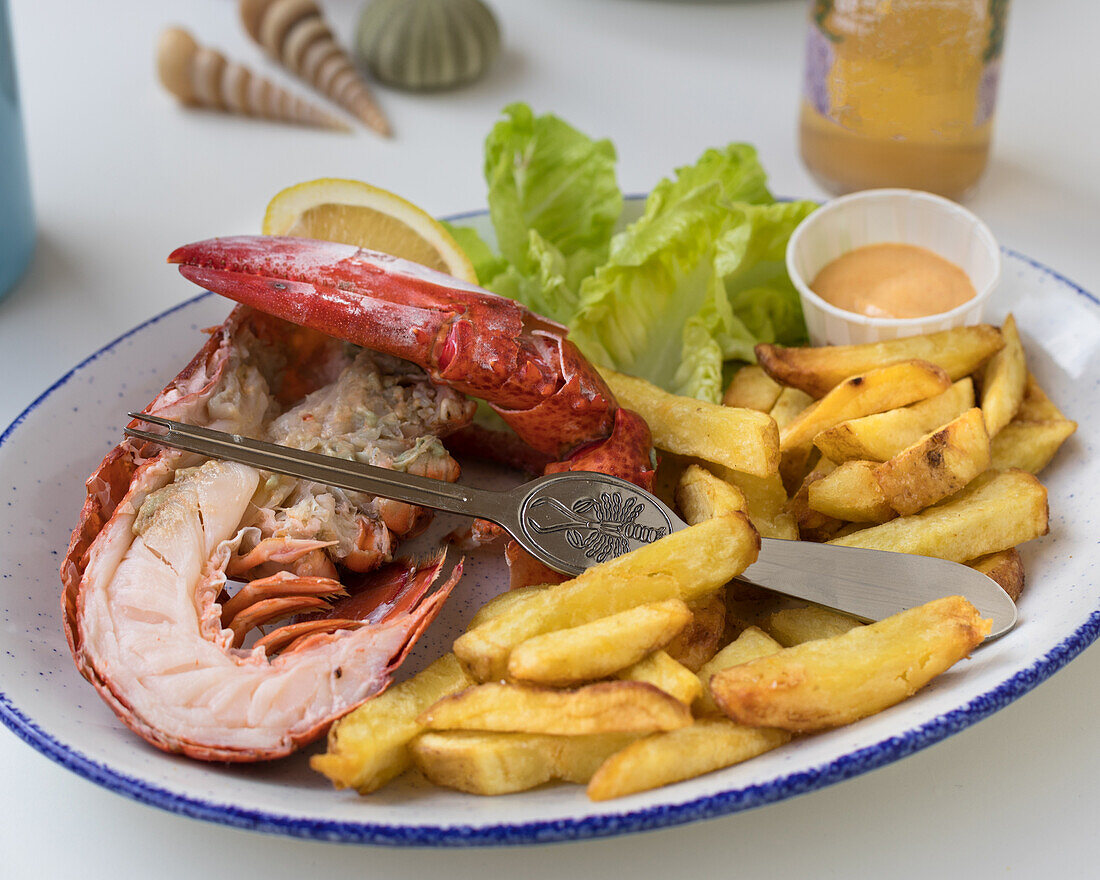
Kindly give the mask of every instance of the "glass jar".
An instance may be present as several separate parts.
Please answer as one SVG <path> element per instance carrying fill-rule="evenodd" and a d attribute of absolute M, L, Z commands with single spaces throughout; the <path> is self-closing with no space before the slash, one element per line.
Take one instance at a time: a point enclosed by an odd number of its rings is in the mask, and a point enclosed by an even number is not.
<path fill-rule="evenodd" d="M 10 289 L 24 272 L 33 252 L 35 240 L 34 222 L 24 137 L 16 77 L 7 0 L 0 0 L 0 298 Z"/>
<path fill-rule="evenodd" d="M 800 149 L 805 165 L 821 186 L 835 194 L 878 187 L 902 187 L 925 190 L 957 199 L 971 191 L 985 169 L 988 158 L 1008 0 L 812 0 L 800 124 Z"/>

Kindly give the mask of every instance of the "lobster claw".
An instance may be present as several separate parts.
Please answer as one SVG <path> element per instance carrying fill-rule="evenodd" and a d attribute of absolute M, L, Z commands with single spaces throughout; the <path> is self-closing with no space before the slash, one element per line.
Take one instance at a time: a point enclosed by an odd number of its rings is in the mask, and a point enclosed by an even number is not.
<path fill-rule="evenodd" d="M 547 470 L 602 470 L 649 488 L 652 484 L 651 439 L 645 422 L 635 414 L 619 409 L 613 395 L 597 371 L 566 337 L 566 328 L 526 309 L 521 304 L 410 261 L 348 245 L 292 237 L 244 236 L 212 239 L 180 247 L 168 257 L 188 280 L 246 305 L 333 336 L 416 363 L 436 381 L 487 401 L 529 446 L 559 460 Z"/>

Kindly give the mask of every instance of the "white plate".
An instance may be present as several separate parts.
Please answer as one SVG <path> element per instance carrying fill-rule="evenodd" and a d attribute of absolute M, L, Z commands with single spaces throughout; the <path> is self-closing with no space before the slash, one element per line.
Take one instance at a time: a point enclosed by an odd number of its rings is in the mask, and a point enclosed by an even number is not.
<path fill-rule="evenodd" d="M 433 788 L 412 775 L 367 798 L 333 790 L 327 780 L 309 770 L 304 755 L 256 767 L 209 765 L 160 753 L 127 731 L 76 671 L 63 636 L 57 570 L 83 499 L 83 481 L 120 436 L 125 410 L 144 406 L 202 344 L 200 329 L 222 321 L 229 305 L 214 295 L 202 295 L 144 323 L 100 350 L 49 387 L 0 437 L 0 479 L 8 512 L 0 543 L 0 616 L 5 636 L 0 658 L 0 719 L 26 742 L 57 762 L 109 789 L 172 812 L 239 827 L 314 839 L 394 845 L 464 846 L 584 839 L 669 826 L 758 806 L 840 781 L 922 749 L 1000 709 L 1052 674 L 1095 639 L 1100 629 L 1100 591 L 1095 572 L 1097 510 L 1090 487 L 1100 484 L 1100 458 L 1096 457 L 1099 376 L 1100 301 L 1059 275 L 1017 253 L 1005 252 L 1004 278 L 989 307 L 989 320 L 998 321 L 1009 309 L 1015 313 L 1029 353 L 1031 368 L 1056 402 L 1082 426 L 1042 477 L 1051 492 L 1051 535 L 1023 547 L 1028 578 L 1018 629 L 959 664 L 911 700 L 857 724 L 800 740 L 742 765 L 658 790 L 600 804 L 589 803 L 581 786 L 557 785 L 507 797 L 479 798 Z M 499 560 L 477 559 L 405 671 L 446 650 L 476 606 L 505 582 Z M 461 221 L 488 230 L 484 215 L 466 215 Z"/>

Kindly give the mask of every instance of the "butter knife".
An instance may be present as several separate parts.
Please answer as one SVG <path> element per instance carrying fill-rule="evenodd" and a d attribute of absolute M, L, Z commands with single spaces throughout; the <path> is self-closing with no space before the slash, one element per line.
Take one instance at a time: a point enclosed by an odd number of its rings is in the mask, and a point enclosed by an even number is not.
<path fill-rule="evenodd" d="M 127 427 L 125 434 L 159 444 L 349 490 L 404 501 L 437 510 L 489 520 L 507 530 L 529 553 L 551 568 L 570 575 L 688 526 L 655 496 L 624 480 L 598 472 L 569 472 L 541 477 L 504 492 L 460 485 L 291 448 L 142 413 L 128 413 L 133 418 L 167 430 L 163 434 Z M 744 571 L 740 579 L 773 591 L 874 621 L 947 595 L 962 595 L 993 623 L 990 640 L 1010 631 L 1018 620 L 1015 603 L 995 581 L 970 567 L 930 557 L 763 537 L 758 560 Z"/>

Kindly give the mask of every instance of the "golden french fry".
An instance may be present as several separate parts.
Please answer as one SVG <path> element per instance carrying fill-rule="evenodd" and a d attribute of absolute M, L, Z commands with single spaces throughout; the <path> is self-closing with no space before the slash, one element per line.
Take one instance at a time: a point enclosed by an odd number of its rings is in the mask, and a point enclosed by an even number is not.
<path fill-rule="evenodd" d="M 675 509 L 677 505 L 676 491 L 684 472 L 693 463 L 692 459 L 665 451 L 659 454 L 654 481 L 653 493 L 668 506 Z"/>
<path fill-rule="evenodd" d="M 778 472 L 765 477 L 755 477 L 751 475 L 726 469 L 721 472 L 721 476 L 740 491 L 746 502 L 748 516 L 760 535 L 764 537 L 797 540 L 799 536 L 798 529 L 794 519 L 785 509 L 787 504 L 787 493 Z"/>
<path fill-rule="evenodd" d="M 735 512 L 748 513 L 746 500 L 743 493 L 734 485 L 716 476 L 707 469 L 693 463 L 682 472 L 675 493 L 675 502 L 687 523 L 695 524 L 714 517 Z"/>
<path fill-rule="evenodd" d="M 807 605 L 801 607 L 782 609 L 771 614 L 763 623 L 763 628 L 779 643 L 784 647 L 789 647 L 806 642 L 840 635 L 858 626 L 864 626 L 863 622 L 847 614 L 818 606 Z"/>
<path fill-rule="evenodd" d="M 796 492 L 810 467 L 812 447 L 807 445 L 783 449 L 780 454 L 779 473 L 785 490 L 789 495 Z M 795 388 L 785 388 L 770 413 L 781 433 L 791 422 L 817 404 L 810 396 Z"/>
<path fill-rule="evenodd" d="M 428 730 L 470 730 L 568 735 L 622 732 L 647 732 L 676 729 L 691 723 L 690 711 L 677 699 L 645 682 L 618 680 L 594 683 L 570 691 L 498 682 L 475 685 L 460 692 L 443 698 L 421 713 L 417 720 Z"/>
<path fill-rule="evenodd" d="M 815 403 L 814 399 L 804 392 L 796 388 L 787 387 L 783 389 L 769 413 L 776 423 L 778 429 L 781 430 L 798 416 Z"/>
<path fill-rule="evenodd" d="M 564 686 L 606 677 L 639 661 L 651 652 L 667 645 L 692 620 L 692 610 L 680 598 L 645 604 L 574 627 L 541 634 L 519 644 L 511 652 L 508 662 L 508 677 L 513 680 L 549 685 Z"/>
<path fill-rule="evenodd" d="M 744 408 L 767 412 L 773 407 L 782 390 L 781 386 L 768 376 L 759 365 L 751 364 L 743 367 L 735 373 L 723 396 L 722 403 L 727 406 Z"/>
<path fill-rule="evenodd" d="M 822 456 L 802 481 L 800 486 L 788 503 L 787 508 L 797 523 L 801 540 L 819 542 L 830 539 L 843 524 L 842 520 L 812 508 L 809 502 L 811 488 L 832 473 L 836 468 L 836 464 Z"/>
<path fill-rule="evenodd" d="M 755 349 L 758 360 L 768 374 L 779 383 L 801 389 L 815 398 L 820 398 L 846 379 L 873 369 L 912 359 L 925 360 L 942 367 L 954 381 L 972 373 L 1004 345 L 1000 331 L 991 325 L 971 325 L 934 333 L 860 345 L 792 348 L 768 344 L 758 344 Z"/>
<path fill-rule="evenodd" d="M 867 523 L 882 523 L 894 518 L 896 513 L 887 500 L 875 476 L 876 462 L 849 460 L 809 485 L 807 495 L 807 508 L 838 521 Z"/>
<path fill-rule="evenodd" d="M 665 650 L 658 650 L 637 663 L 619 672 L 616 677 L 624 680 L 646 682 L 656 687 L 690 707 L 694 701 L 702 695 L 704 687 L 694 672 L 674 659 Z"/>
<path fill-rule="evenodd" d="M 880 711 L 907 698 L 966 655 L 990 633 L 991 621 L 981 619 L 977 610 L 962 597 L 951 596 L 928 603 L 834 637 L 807 642 L 714 674 L 709 686 L 719 708 L 737 723 L 761 727 L 776 727 L 794 732 L 814 732 L 853 722 Z"/>
<path fill-rule="evenodd" d="M 707 596 L 694 599 L 687 603 L 692 615 L 691 620 L 664 648 L 670 657 L 690 670 L 694 673 L 718 651 L 725 628 L 726 607 L 724 597 L 720 590 Z"/>
<path fill-rule="evenodd" d="M 697 715 L 710 715 L 719 711 L 710 693 L 709 684 L 711 677 L 717 672 L 779 651 L 783 646 L 757 626 L 749 626 L 733 641 L 721 650 L 698 671 L 698 680 L 704 690 L 696 700 L 694 707 Z"/>
<path fill-rule="evenodd" d="M 1028 372 L 1026 378 L 1024 396 L 1015 418 L 1021 421 L 1063 421 L 1067 418 L 1045 393 L 1032 373 Z"/>
<path fill-rule="evenodd" d="M 924 436 L 958 417 L 974 406 L 975 399 L 972 379 L 967 377 L 956 382 L 943 393 L 911 405 L 842 422 L 816 435 L 813 442 L 824 456 L 839 463 L 850 460 L 886 461 L 913 444 Z"/>
<path fill-rule="evenodd" d="M 522 604 L 529 595 L 544 590 L 553 585 L 542 584 L 540 585 L 532 585 L 508 590 L 494 597 L 487 602 L 476 612 L 468 625 L 467 630 L 475 628 L 500 615 L 510 608 Z"/>
<path fill-rule="evenodd" d="M 996 581 L 1014 601 L 1018 599 L 1025 585 L 1025 574 L 1022 559 L 1016 548 L 1009 549 L 990 554 L 968 562 L 967 565 L 981 572 Z"/>
<path fill-rule="evenodd" d="M 759 548 L 759 535 L 742 513 L 712 518 L 589 569 L 575 579 L 531 593 L 488 621 L 467 631 L 454 642 L 454 653 L 477 681 L 500 680 L 507 674 L 507 660 L 512 648 L 535 635 L 575 626 L 649 602 L 675 598 L 687 601 L 715 591 L 755 561 Z"/>
<path fill-rule="evenodd" d="M 649 425 L 655 447 L 681 455 L 691 456 L 726 467 L 763 477 L 777 470 L 779 461 L 778 434 L 774 422 L 766 413 L 748 409 L 730 407 L 671 394 L 644 380 L 602 369 L 601 373 L 621 405 L 640 414 Z"/>
<path fill-rule="evenodd" d="M 312 756 L 309 763 L 312 769 L 327 776 L 338 788 L 352 787 L 364 794 L 377 790 L 412 765 L 409 743 L 425 728 L 416 720 L 423 711 L 446 695 L 458 692 L 472 683 L 453 654 L 448 653 L 412 678 L 398 684 L 364 704 L 333 725 L 329 732 L 327 752 Z"/>
<path fill-rule="evenodd" d="M 1019 468 L 1035 475 L 1047 466 L 1063 443 L 1076 431 L 1077 423 L 1067 420 L 1051 421 L 1012 421 L 994 436 L 991 443 L 991 468 Z"/>
<path fill-rule="evenodd" d="M 963 488 L 974 478 L 988 469 L 990 462 L 990 445 L 982 410 L 976 407 L 874 468 L 874 474 L 887 503 L 902 515 L 913 514 Z"/>
<path fill-rule="evenodd" d="M 917 514 L 866 528 L 846 537 L 831 539 L 830 544 L 884 550 L 930 556 L 961 562 L 1011 547 L 1048 533 L 1047 491 L 1035 477 L 1020 470 L 988 471 L 954 496 Z"/>
<path fill-rule="evenodd" d="M 588 797 L 594 801 L 603 801 L 693 778 L 747 760 L 784 744 L 790 740 L 791 734 L 782 730 L 746 727 L 721 718 L 697 720 L 693 725 L 674 731 L 652 735 L 636 741 L 606 759 L 590 779 L 587 789 Z"/>
<path fill-rule="evenodd" d="M 946 373 L 939 367 L 925 361 L 910 360 L 875 369 L 849 378 L 834 388 L 812 407 L 806 409 L 780 431 L 780 449 L 784 452 L 791 449 L 809 448 L 818 434 L 844 421 L 904 406 L 941 393 L 949 387 L 951 383 Z"/>
<path fill-rule="evenodd" d="M 424 733 L 411 746 L 412 756 L 419 770 L 434 784 L 477 795 L 498 795 L 527 790 L 554 780 L 585 784 L 606 759 L 635 740 L 639 734 L 596 734 L 585 736 L 561 736 L 513 733 L 449 731 Z"/>
<path fill-rule="evenodd" d="M 989 436 L 993 437 L 1012 420 L 1023 401 L 1027 377 L 1027 372 L 1024 352 L 1014 319 L 1010 313 L 1001 328 L 1005 346 L 991 358 L 984 368 L 982 379 L 981 405 Z"/>

